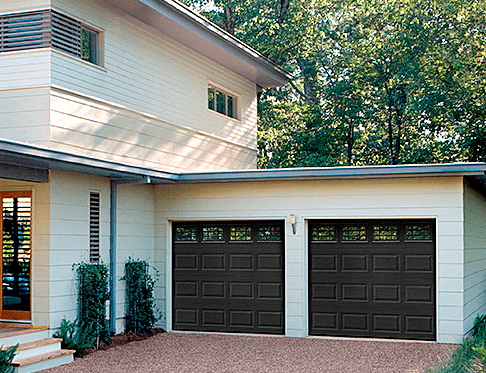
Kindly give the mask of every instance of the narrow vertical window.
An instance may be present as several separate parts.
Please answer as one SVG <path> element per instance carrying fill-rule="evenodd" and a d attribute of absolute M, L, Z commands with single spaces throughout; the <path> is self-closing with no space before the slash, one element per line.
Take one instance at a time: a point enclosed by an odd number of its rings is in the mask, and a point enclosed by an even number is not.
<path fill-rule="evenodd" d="M 98 64 L 98 38 L 99 40 L 98 32 L 88 28 L 83 25 L 82 28 L 82 38 L 81 42 L 82 46 L 82 51 L 81 58 L 86 61 L 96 64 Z"/>
<path fill-rule="evenodd" d="M 208 108 L 212 110 L 215 110 L 215 102 L 214 104 L 215 98 L 215 93 L 214 88 L 210 87 L 208 87 Z"/>
<path fill-rule="evenodd" d="M 90 245 L 90 249 L 89 254 L 91 263 L 99 263 L 100 259 L 100 192 L 90 192 L 90 214 L 89 218 L 90 226 L 90 239 L 89 237 Z"/>

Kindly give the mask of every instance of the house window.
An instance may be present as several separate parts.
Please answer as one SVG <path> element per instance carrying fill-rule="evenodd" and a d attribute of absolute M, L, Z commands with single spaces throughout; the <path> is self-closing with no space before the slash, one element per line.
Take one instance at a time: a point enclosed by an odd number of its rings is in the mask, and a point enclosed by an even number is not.
<path fill-rule="evenodd" d="M 100 32 L 76 19 L 54 10 L 40 10 L 42 11 L 26 12 L 4 15 L 0 15 L 0 52 L 7 52 L 51 47 L 81 59 L 98 65 L 101 63 L 100 52 Z"/>
<path fill-rule="evenodd" d="M 236 118 L 236 112 L 237 100 L 236 96 L 232 95 L 217 88 L 213 86 L 209 85 L 208 88 L 208 108 L 222 114 L 232 118 Z"/>
<path fill-rule="evenodd" d="M 90 192 L 90 198 L 89 205 L 90 203 L 89 218 L 89 257 L 90 263 L 100 263 L 100 192 Z"/>
<path fill-rule="evenodd" d="M 82 49 L 81 58 L 86 61 L 96 64 L 98 64 L 98 46 L 99 34 L 98 32 L 82 25 L 82 35 L 81 39 L 82 43 Z"/>

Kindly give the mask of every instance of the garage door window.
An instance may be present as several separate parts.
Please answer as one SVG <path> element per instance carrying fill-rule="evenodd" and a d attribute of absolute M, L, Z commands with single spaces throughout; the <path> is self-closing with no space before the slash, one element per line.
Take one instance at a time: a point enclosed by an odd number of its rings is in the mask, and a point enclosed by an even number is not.
<path fill-rule="evenodd" d="M 345 241 L 365 241 L 367 240 L 366 233 L 366 226 L 364 225 L 348 225 L 343 227 L 342 232 L 342 240 Z"/>
<path fill-rule="evenodd" d="M 275 241 L 280 242 L 281 240 L 280 231 L 280 227 L 278 226 L 262 226 L 264 227 L 259 227 L 259 241 Z"/>
<path fill-rule="evenodd" d="M 175 233 L 175 240 L 178 241 L 193 242 L 197 242 L 197 232 L 196 227 L 177 227 Z"/>
<path fill-rule="evenodd" d="M 241 241 L 248 242 L 252 241 L 252 231 L 251 227 L 243 226 L 238 226 L 236 227 L 230 227 L 230 241 Z"/>
<path fill-rule="evenodd" d="M 223 227 L 218 227 L 220 226 L 214 227 L 203 227 L 202 230 L 202 238 L 203 242 L 209 242 L 207 241 L 216 242 L 224 242 L 224 232 Z"/>
<path fill-rule="evenodd" d="M 334 242 L 336 242 L 336 230 L 335 226 L 316 226 L 312 228 L 312 241 Z"/>
<path fill-rule="evenodd" d="M 387 225 L 374 225 L 373 230 L 374 241 L 398 241 L 398 228 L 397 226 Z"/>
<path fill-rule="evenodd" d="M 414 224 L 412 225 L 406 225 L 406 240 L 414 240 L 429 241 L 432 239 L 431 230 L 431 226 L 428 224 Z"/>

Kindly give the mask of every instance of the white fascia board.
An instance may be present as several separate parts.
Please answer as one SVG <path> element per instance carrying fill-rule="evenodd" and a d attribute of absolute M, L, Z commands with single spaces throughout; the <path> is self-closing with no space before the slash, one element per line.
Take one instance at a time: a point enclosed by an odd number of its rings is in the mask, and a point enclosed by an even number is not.
<path fill-rule="evenodd" d="M 181 3 L 171 0 L 134 0 L 130 1 L 116 0 L 102 0 L 124 11 L 135 18 L 151 26 L 178 42 L 242 76 L 262 87 L 284 86 L 292 76 L 284 70 L 247 45 Z"/>

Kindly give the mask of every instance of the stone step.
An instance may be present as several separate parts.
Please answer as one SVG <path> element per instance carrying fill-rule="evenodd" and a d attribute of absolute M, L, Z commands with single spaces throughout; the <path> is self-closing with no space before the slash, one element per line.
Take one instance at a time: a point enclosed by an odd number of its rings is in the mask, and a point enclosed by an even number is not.
<path fill-rule="evenodd" d="M 62 339 L 58 338 L 47 338 L 41 340 L 21 343 L 16 350 L 15 360 L 20 359 L 28 358 L 28 357 L 61 349 L 61 343 Z M 4 347 L 1 349 L 5 349 L 8 347 Z"/>
<path fill-rule="evenodd" d="M 74 350 L 57 350 L 36 355 L 25 358 L 20 359 L 16 359 L 11 363 L 14 368 L 14 373 L 29 373 L 36 372 L 47 369 L 62 365 L 71 363 L 73 359 Z"/>

